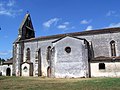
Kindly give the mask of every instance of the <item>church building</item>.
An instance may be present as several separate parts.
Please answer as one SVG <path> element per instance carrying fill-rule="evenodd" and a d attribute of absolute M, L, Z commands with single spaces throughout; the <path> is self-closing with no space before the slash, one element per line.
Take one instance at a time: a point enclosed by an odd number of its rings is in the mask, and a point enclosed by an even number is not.
<path fill-rule="evenodd" d="M 86 78 L 91 77 L 120 77 L 120 28 L 109 28 L 97 30 L 84 31 L 80 32 L 61 34 L 48 36 L 44 36 L 36 38 L 35 36 L 35 32 L 33 27 L 31 18 L 29 13 L 28 12 L 25 16 L 21 25 L 18 32 L 18 36 L 16 40 L 14 41 L 13 46 L 13 56 L 12 60 L 2 66 L 3 68 L 5 65 L 6 69 L 3 71 L 1 67 L 1 72 L 3 72 L 5 76 L 8 68 L 9 66 L 10 76 L 14 75 L 17 76 L 42 76 L 54 78 L 77 78 L 82 77 Z M 10 62 L 11 64 L 8 63 Z"/>

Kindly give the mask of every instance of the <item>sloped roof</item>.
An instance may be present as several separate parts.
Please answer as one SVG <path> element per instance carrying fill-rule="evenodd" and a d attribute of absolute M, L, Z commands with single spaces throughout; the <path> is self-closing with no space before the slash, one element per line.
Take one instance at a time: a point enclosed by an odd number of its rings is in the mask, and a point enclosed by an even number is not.
<path fill-rule="evenodd" d="M 33 27 L 31 18 L 29 13 L 27 13 L 24 18 L 21 24 L 20 25 L 19 30 L 18 28 L 19 32 L 19 33 L 17 34 L 22 35 L 23 31 L 23 27 L 27 28 L 31 31 L 34 31 L 34 28 Z M 13 43 L 13 44 L 17 42 L 21 41 L 22 37 L 18 37 Z M 29 28 L 29 24 L 28 27 L 26 23 L 29 21 L 31 21 L 28 23 L 31 23 Z"/>
<path fill-rule="evenodd" d="M 3 63 L 4 65 L 7 64 L 13 64 L 13 58 L 10 58 L 10 59 L 6 61 Z"/>
<path fill-rule="evenodd" d="M 27 13 L 24 18 L 19 28 L 19 29 L 23 29 L 22 28 L 25 23 L 27 19 L 30 15 L 31 14 Z"/>
<path fill-rule="evenodd" d="M 94 62 L 92 63 L 97 62 L 120 62 L 120 56 L 116 57 L 111 57 L 99 56 L 100 57 L 96 57 L 91 60 L 91 62 Z"/>
<path fill-rule="evenodd" d="M 24 40 L 23 41 L 28 42 L 28 41 L 41 40 L 46 40 L 55 39 L 67 36 L 81 36 L 94 35 L 102 34 L 111 33 L 116 33 L 120 32 L 120 28 L 118 27 L 114 28 L 110 28 L 95 30 L 86 31 L 78 32 L 68 33 L 64 34 L 60 34 L 48 36 L 43 36 L 41 37 L 28 39 Z M 22 41 L 22 40 L 21 39 L 20 43 Z"/>
<path fill-rule="evenodd" d="M 69 37 L 74 38 L 79 40 L 83 40 L 87 41 L 87 40 L 82 38 L 74 37 L 68 35 L 68 38 Z M 63 36 L 65 37 L 62 37 L 52 42 L 53 43 L 55 43 L 61 40 L 66 37 L 67 37 L 67 36 Z"/>
<path fill-rule="evenodd" d="M 30 61 L 24 61 L 26 62 L 21 62 L 21 64 L 27 63 L 30 64 L 34 64 Z"/>

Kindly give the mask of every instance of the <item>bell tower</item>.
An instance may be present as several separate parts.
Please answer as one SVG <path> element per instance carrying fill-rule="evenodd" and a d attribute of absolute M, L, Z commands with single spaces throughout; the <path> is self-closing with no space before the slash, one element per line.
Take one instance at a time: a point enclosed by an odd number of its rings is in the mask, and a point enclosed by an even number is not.
<path fill-rule="evenodd" d="M 33 38 L 35 38 L 35 34 L 34 29 L 33 27 L 31 18 L 29 13 L 27 13 L 24 18 L 20 26 L 18 34 L 19 41 L 22 40 Z"/>
<path fill-rule="evenodd" d="M 24 18 L 19 28 L 18 36 L 14 43 L 13 44 L 13 73 L 11 74 L 18 76 L 22 75 L 21 74 L 21 64 L 23 61 L 24 46 L 24 44 L 25 43 L 21 42 L 20 41 L 32 38 L 35 38 L 35 34 L 34 29 L 33 27 L 31 18 L 29 13 L 27 13 Z"/>

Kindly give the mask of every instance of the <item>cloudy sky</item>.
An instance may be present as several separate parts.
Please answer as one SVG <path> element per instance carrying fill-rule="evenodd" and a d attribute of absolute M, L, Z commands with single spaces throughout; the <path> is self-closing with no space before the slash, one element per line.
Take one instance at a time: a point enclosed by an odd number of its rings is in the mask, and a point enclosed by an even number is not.
<path fill-rule="evenodd" d="M 0 57 L 6 59 L 12 57 L 12 44 L 15 40 L 17 38 L 18 30 L 19 27 L 23 19 L 23 18 L 28 10 L 31 15 L 36 35 L 36 37 L 43 36 L 58 34 L 64 33 L 77 32 L 88 30 L 92 30 L 104 28 L 115 27 L 119 27 L 120 25 L 120 0 L 0 0 Z"/>

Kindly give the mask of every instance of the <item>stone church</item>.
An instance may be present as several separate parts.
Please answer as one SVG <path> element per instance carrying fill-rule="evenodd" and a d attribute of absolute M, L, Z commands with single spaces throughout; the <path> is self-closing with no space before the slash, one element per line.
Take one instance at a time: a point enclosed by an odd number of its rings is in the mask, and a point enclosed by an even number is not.
<path fill-rule="evenodd" d="M 44 36 L 36 38 L 35 37 L 35 32 L 32 23 L 31 18 L 29 13 L 27 13 L 19 29 L 18 36 L 14 43 L 13 44 L 13 57 L 11 60 L 4 62 L 0 69 L 3 75 L 7 75 L 12 76 L 12 75 L 19 76 L 43 76 L 57 78 L 65 78 L 94 77 L 120 77 L 120 28 L 110 28 L 98 30 L 85 31 L 81 32 L 70 33 L 54 35 L 50 36 Z"/>

